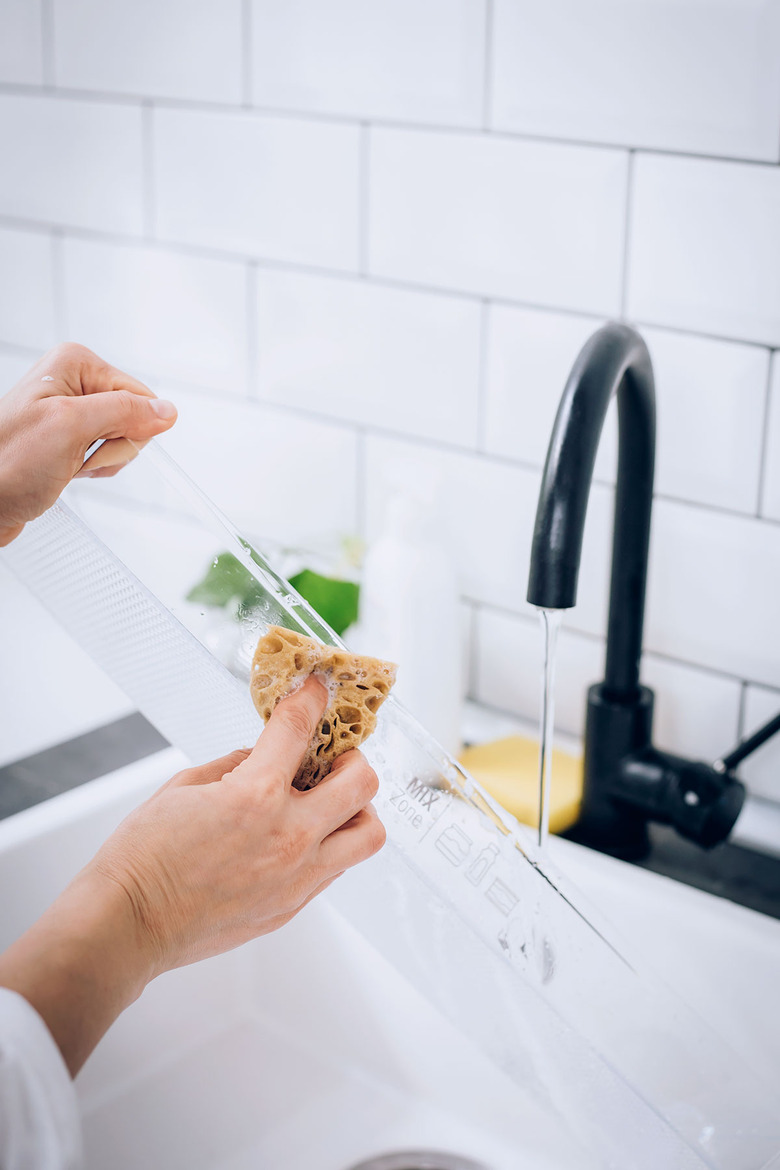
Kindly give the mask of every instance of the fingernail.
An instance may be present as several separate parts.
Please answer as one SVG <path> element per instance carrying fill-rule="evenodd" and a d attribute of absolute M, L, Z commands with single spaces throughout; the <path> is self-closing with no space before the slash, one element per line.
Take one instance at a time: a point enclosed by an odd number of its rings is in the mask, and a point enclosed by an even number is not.
<path fill-rule="evenodd" d="M 173 403 L 164 399 L 154 398 L 150 400 L 150 407 L 160 418 L 166 420 L 174 418 L 177 414 L 177 409 Z"/>

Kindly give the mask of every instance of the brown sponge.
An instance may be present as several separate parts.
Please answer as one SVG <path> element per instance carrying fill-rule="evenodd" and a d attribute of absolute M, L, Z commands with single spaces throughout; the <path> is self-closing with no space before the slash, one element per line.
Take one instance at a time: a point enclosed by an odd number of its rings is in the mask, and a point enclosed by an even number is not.
<path fill-rule="evenodd" d="M 300 791 L 312 788 L 328 773 L 337 756 L 360 745 L 375 730 L 377 713 L 396 679 L 396 666 L 378 659 L 354 655 L 342 649 L 323 645 L 299 633 L 273 625 L 258 642 L 253 661 L 250 688 L 255 707 L 266 723 L 279 701 L 302 684 L 309 675 L 316 674 L 329 689 L 330 699 L 293 783 Z"/>

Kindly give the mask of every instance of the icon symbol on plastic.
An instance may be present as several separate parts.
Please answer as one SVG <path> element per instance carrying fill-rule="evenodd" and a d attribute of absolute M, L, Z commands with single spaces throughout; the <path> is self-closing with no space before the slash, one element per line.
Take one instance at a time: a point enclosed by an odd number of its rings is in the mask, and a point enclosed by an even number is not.
<path fill-rule="evenodd" d="M 503 882 L 499 879 L 495 879 L 485 892 L 486 898 L 504 914 L 508 916 L 517 904 L 519 900 L 518 896 Z"/>
<path fill-rule="evenodd" d="M 460 866 L 471 850 L 472 840 L 457 826 L 452 825 L 443 831 L 435 842 L 437 848 L 450 862 L 454 866 Z"/>
<path fill-rule="evenodd" d="M 498 847 L 491 843 L 485 846 L 467 870 L 465 875 L 468 881 L 474 886 L 478 886 L 492 867 L 498 855 Z"/>

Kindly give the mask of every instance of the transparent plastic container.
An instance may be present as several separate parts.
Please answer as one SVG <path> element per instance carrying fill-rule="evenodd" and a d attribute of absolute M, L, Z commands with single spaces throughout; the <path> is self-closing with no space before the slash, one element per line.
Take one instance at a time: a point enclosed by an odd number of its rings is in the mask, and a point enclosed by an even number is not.
<path fill-rule="evenodd" d="M 708 1167 L 718 1170 L 760 1170 L 780 1152 L 780 1111 L 751 1071 L 677 995 L 640 964 L 579 894 L 537 849 L 533 834 L 498 806 L 391 696 L 381 710 L 378 728 L 364 749 L 382 782 L 375 803 L 388 831 L 388 845 L 369 867 L 359 868 L 334 886 L 328 898 L 408 979 L 512 1076 L 523 1099 L 572 1136 L 583 1150 L 583 1164 L 644 1170 Z M 262 726 L 251 702 L 246 681 L 254 643 L 270 624 L 284 625 L 333 645 L 341 642 L 285 581 L 256 545 L 237 532 L 158 446 L 150 444 L 117 480 L 79 482 L 6 550 L 4 560 L 158 729 L 195 764 L 254 741 Z M 218 554 L 232 552 L 257 581 L 259 602 L 252 610 L 221 617 L 186 597 Z"/>

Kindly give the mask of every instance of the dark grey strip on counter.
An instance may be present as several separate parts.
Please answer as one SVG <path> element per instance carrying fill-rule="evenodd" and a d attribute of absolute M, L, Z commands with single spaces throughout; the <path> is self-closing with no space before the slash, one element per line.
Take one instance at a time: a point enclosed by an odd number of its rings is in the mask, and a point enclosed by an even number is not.
<path fill-rule="evenodd" d="M 666 826 L 650 825 L 652 848 L 649 858 L 639 864 L 645 868 L 770 916 L 780 919 L 780 858 L 728 842 L 721 844 L 710 850 L 705 850 L 681 837 L 676 831 Z"/>
<path fill-rule="evenodd" d="M 133 713 L 102 727 L 0 768 L 0 819 L 34 805 L 166 748 L 169 742 L 139 713 Z"/>

